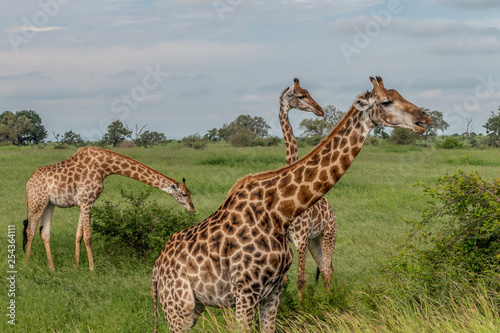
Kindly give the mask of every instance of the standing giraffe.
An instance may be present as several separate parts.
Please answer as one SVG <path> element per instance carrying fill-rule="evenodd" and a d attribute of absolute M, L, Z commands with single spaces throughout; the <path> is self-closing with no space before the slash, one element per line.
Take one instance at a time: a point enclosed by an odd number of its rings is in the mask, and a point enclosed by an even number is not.
<path fill-rule="evenodd" d="M 23 239 L 23 247 L 26 253 L 26 261 L 29 260 L 30 252 L 37 225 L 41 220 L 40 234 L 45 246 L 49 268 L 54 269 L 50 246 L 50 235 L 51 223 L 54 206 L 65 208 L 76 206 L 80 207 L 80 214 L 76 236 L 75 263 L 79 264 L 81 240 L 83 236 L 87 251 L 90 270 L 94 270 L 94 265 L 91 244 L 90 212 L 94 203 L 103 191 L 103 181 L 107 176 L 115 174 L 129 177 L 159 189 L 170 194 L 175 200 L 190 211 L 194 211 L 189 189 L 185 186 L 185 179 L 181 184 L 162 174 L 131 158 L 103 149 L 92 147 L 83 147 L 65 161 L 38 168 L 27 182 L 26 191 L 27 218 L 24 222 Z"/>
<path fill-rule="evenodd" d="M 154 264 L 152 275 L 152 291 L 155 320 L 155 331 L 157 331 L 157 299 L 158 295 L 170 332 L 180 332 L 193 327 L 205 306 L 236 306 L 236 318 L 246 331 L 250 328 L 255 310 L 260 304 L 260 319 L 262 332 L 274 332 L 276 315 L 280 297 L 283 279 L 292 261 L 292 254 L 287 237 L 287 232 L 292 221 L 313 205 L 330 190 L 351 165 L 360 151 L 369 132 L 377 125 L 408 128 L 421 135 L 425 130 L 421 123 L 431 124 L 431 120 L 425 112 L 402 97 L 397 91 L 385 89 L 381 78 L 370 78 L 374 90 L 360 95 L 344 118 L 320 144 L 298 161 L 278 169 L 244 177 L 237 182 L 220 208 L 199 224 L 175 233 L 168 241 Z"/>
<path fill-rule="evenodd" d="M 297 284 L 300 299 L 306 284 L 305 268 L 308 248 L 316 263 L 318 268 L 317 279 L 320 271 L 325 284 L 325 288 L 329 290 L 333 272 L 332 259 L 336 238 L 336 217 L 333 210 L 325 197 L 321 197 L 318 202 L 295 219 L 290 226 L 288 236 L 295 245 L 297 250 L 298 258 L 298 267 Z M 312 112 L 319 116 L 324 116 L 324 111 L 309 94 L 307 90 L 301 88 L 298 79 L 294 78 L 294 87 L 290 87 L 284 90 L 280 97 L 280 107 L 279 118 L 286 145 L 286 164 L 292 164 L 298 160 L 297 142 L 291 125 L 289 121 L 288 113 L 290 109 L 295 108 L 303 111 Z"/>

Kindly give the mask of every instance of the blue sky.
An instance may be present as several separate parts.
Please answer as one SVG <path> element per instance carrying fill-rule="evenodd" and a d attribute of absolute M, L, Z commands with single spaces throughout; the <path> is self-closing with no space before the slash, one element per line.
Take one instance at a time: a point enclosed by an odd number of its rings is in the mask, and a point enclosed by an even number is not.
<path fill-rule="evenodd" d="M 110 122 L 120 119 L 132 127 L 136 124 L 149 130 L 163 132 L 168 137 L 182 137 L 196 133 L 204 134 L 210 129 L 231 121 L 241 114 L 263 117 L 272 127 L 271 134 L 281 136 L 278 119 L 278 95 L 297 77 L 321 106 L 332 105 L 347 111 L 357 94 L 372 88 L 368 76 L 383 76 L 386 87 L 396 89 L 408 100 L 419 106 L 441 111 L 450 125 L 448 133 L 462 132 L 470 118 L 475 132 L 484 132 L 483 126 L 492 111 L 496 112 L 500 104 L 500 2 L 496 0 L 387 0 L 339 0 L 323 1 L 301 0 L 272 1 L 228 0 L 140 1 L 128 0 L 105 1 L 47 0 L 34 1 L 11 0 L 0 3 L 0 111 L 32 109 L 39 113 L 48 132 L 62 133 L 72 130 L 89 139 L 100 139 Z M 301 120 L 312 115 L 297 111 L 290 113 L 296 131 Z"/>

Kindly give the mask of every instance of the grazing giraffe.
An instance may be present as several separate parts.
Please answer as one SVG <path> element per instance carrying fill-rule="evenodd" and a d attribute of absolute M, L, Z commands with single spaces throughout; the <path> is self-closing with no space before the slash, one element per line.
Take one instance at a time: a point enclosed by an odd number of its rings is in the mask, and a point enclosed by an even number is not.
<path fill-rule="evenodd" d="M 80 212 L 76 236 L 75 263 L 79 264 L 81 240 L 83 236 L 88 256 L 90 270 L 94 270 L 94 265 L 91 244 L 90 212 L 94 203 L 103 191 L 103 180 L 110 175 L 116 174 L 132 178 L 168 193 L 179 203 L 190 211 L 194 211 L 189 189 L 185 186 L 185 179 L 181 184 L 162 174 L 131 158 L 103 149 L 92 147 L 83 147 L 65 161 L 38 168 L 27 182 L 26 191 L 27 218 L 24 222 L 23 239 L 23 247 L 26 253 L 26 261 L 29 260 L 30 252 L 37 225 L 41 220 L 40 235 L 45 246 L 49 269 L 54 269 L 50 246 L 50 235 L 51 223 L 54 206 L 65 208 L 79 206 Z"/>
<path fill-rule="evenodd" d="M 377 125 L 408 128 L 420 134 L 426 130 L 421 123 L 432 123 L 428 115 L 415 105 L 405 100 L 397 91 L 385 89 L 381 77 L 371 78 L 373 90 L 357 97 L 348 113 L 323 141 L 309 153 L 296 162 L 278 169 L 244 177 L 237 182 L 220 208 L 199 224 L 175 233 L 169 240 L 155 262 L 152 273 L 152 291 L 155 320 L 155 331 L 157 331 L 157 296 L 171 332 L 180 332 L 193 327 L 205 306 L 236 306 L 236 317 L 245 330 L 249 330 L 256 308 L 260 305 L 260 323 L 263 332 L 274 332 L 276 316 L 283 279 L 292 261 L 292 254 L 287 237 L 287 232 L 292 221 L 313 205 L 330 190 L 351 165 L 361 149 L 369 132 Z"/>
<path fill-rule="evenodd" d="M 321 272 L 325 285 L 325 289 L 329 289 L 333 273 L 332 258 L 335 245 L 337 231 L 336 222 L 336 217 L 326 197 L 322 197 L 318 202 L 295 219 L 292 223 L 289 229 L 288 237 L 296 246 L 298 257 L 298 267 L 297 284 L 300 299 L 306 284 L 305 268 L 308 248 L 316 263 L 318 273 L 316 279 Z M 289 110 L 294 108 L 300 110 L 314 113 L 319 116 L 324 116 L 324 111 L 310 95 L 308 91 L 300 87 L 299 81 L 296 77 L 294 80 L 294 86 L 284 90 L 280 97 L 280 107 L 279 118 L 286 145 L 286 164 L 292 164 L 298 160 L 297 141 L 290 123 L 288 115 Z"/>

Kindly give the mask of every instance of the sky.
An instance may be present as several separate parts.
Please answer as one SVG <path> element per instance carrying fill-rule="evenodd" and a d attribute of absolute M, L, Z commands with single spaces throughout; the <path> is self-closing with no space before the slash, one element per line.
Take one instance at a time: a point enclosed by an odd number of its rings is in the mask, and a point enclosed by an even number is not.
<path fill-rule="evenodd" d="M 186 0 L 164 1 L 108 0 L 7 0 L 0 3 L 0 111 L 35 110 L 41 117 L 51 139 L 70 130 L 89 140 L 99 140 L 111 122 L 120 120 L 130 126 L 163 133 L 169 138 L 180 138 L 197 133 L 203 135 L 212 128 L 219 128 L 242 114 L 263 117 L 271 127 L 270 134 L 282 137 L 278 117 L 280 93 L 298 78 L 301 84 L 321 106 L 332 105 L 343 111 L 348 110 L 357 95 L 373 88 L 368 76 L 381 76 L 387 88 L 395 89 L 408 100 L 420 107 L 441 111 L 450 126 L 446 133 L 463 133 L 469 121 L 475 133 L 486 133 L 483 125 L 500 104 L 500 0 L 327 0 L 323 1 L 301 0 L 266 1 L 236 0 Z M 315 115 L 291 110 L 290 119 L 298 136 L 300 121 Z"/>

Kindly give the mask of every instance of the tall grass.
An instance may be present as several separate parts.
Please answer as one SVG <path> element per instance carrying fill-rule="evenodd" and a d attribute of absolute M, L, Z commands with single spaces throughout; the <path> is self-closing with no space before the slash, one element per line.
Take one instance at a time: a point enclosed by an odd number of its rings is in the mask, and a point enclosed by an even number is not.
<path fill-rule="evenodd" d="M 342 179 L 326 196 L 337 216 L 338 234 L 333 263 L 335 283 L 330 293 L 324 291 L 321 282 L 315 283 L 315 264 L 310 257 L 307 263 L 307 280 L 310 299 L 305 305 L 298 302 L 295 283 L 297 268 L 295 261 L 289 272 L 289 284 L 283 295 L 278 326 L 282 332 L 334 332 L 417 332 L 451 331 L 499 331 L 498 311 L 479 290 L 444 306 L 424 300 L 419 308 L 396 294 L 392 295 L 375 283 L 380 277 L 376 264 L 404 238 L 409 229 L 402 219 L 416 219 L 426 204 L 421 191 L 413 186 L 417 179 L 430 184 L 446 173 L 454 173 L 458 167 L 476 169 L 487 178 L 500 177 L 498 150 L 441 150 L 421 148 L 403 149 L 380 145 L 365 147 Z M 24 188 L 27 180 L 38 167 L 58 162 L 72 155 L 77 149 L 64 150 L 0 147 L 0 198 L 0 259 L 0 270 L 7 273 L 7 225 L 16 225 L 16 332 L 139 332 L 152 331 L 154 324 L 150 292 L 151 267 L 104 244 L 102 239 L 93 239 L 95 272 L 89 272 L 86 251 L 82 249 L 80 268 L 74 268 L 75 235 L 79 212 L 78 208 L 55 209 L 51 234 L 51 244 L 56 272 L 48 271 L 44 247 L 38 234 L 35 239 L 29 264 L 24 263 L 21 230 L 26 213 Z M 167 146 L 148 148 L 122 148 L 115 151 L 134 158 L 178 181 L 185 177 L 201 220 L 219 207 L 226 197 L 227 192 L 237 179 L 247 174 L 277 168 L 284 165 L 285 146 L 265 148 L 240 148 L 209 146 L 203 150 L 192 150 L 172 144 Z M 120 191 L 145 191 L 149 187 L 134 180 L 119 176 L 110 176 L 104 182 L 104 193 L 95 205 L 102 205 L 104 199 L 116 203 L 120 198 Z M 205 313 L 196 326 L 198 330 L 236 331 L 225 322 L 234 313 L 211 309 Z M 152 190 L 151 199 L 173 210 L 184 209 L 159 190 Z M 7 295 L 7 284 L 4 280 L 0 309 L 5 309 L 10 299 Z M 10 329 L 3 311 L 0 322 L 0 332 Z M 160 332 L 168 331 L 165 321 L 160 314 Z M 299 149 L 302 156 L 313 147 Z M 468 165 L 463 156 L 470 156 Z"/>

